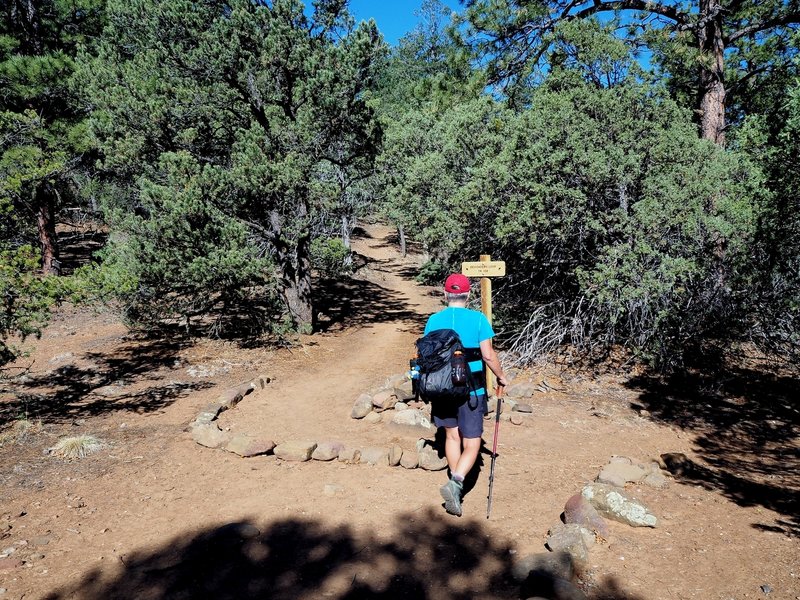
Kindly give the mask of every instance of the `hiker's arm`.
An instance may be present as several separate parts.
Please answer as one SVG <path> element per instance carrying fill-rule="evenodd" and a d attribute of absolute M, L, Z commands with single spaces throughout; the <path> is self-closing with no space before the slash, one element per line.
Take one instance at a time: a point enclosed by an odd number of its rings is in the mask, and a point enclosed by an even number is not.
<path fill-rule="evenodd" d="M 480 342 L 480 348 L 482 356 L 484 362 L 495 375 L 499 386 L 503 387 L 507 386 L 508 383 L 497 355 L 493 348 L 491 338 Z"/>

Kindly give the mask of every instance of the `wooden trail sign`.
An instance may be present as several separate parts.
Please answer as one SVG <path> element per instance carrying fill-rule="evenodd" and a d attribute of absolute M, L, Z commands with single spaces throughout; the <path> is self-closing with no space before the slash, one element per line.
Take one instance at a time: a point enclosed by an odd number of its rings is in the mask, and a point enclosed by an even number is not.
<path fill-rule="evenodd" d="M 476 262 L 462 262 L 462 274 L 469 277 L 488 277 L 505 276 L 505 261 L 478 261 Z"/>
<path fill-rule="evenodd" d="M 492 302 L 491 277 L 499 277 L 505 275 L 505 261 L 491 261 L 491 255 L 481 255 L 479 261 L 475 262 L 462 262 L 462 274 L 468 277 L 481 277 L 480 287 L 481 293 L 481 310 L 491 325 L 492 323 Z M 494 375 L 488 367 L 486 369 L 486 383 L 487 395 L 491 394 L 495 387 L 494 382 Z"/>

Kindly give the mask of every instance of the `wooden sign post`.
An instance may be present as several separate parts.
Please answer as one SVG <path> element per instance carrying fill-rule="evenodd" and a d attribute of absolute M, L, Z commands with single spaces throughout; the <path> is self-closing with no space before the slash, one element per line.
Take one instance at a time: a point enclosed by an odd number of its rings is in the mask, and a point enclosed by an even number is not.
<path fill-rule="evenodd" d="M 480 283 L 481 297 L 481 309 L 491 326 L 492 322 L 492 298 L 491 277 L 500 277 L 505 275 L 505 261 L 491 261 L 491 255 L 481 255 L 479 262 L 462 262 L 462 274 L 468 277 L 481 277 Z M 494 375 L 488 367 L 486 370 L 486 383 L 487 395 L 491 394 L 495 387 Z"/>

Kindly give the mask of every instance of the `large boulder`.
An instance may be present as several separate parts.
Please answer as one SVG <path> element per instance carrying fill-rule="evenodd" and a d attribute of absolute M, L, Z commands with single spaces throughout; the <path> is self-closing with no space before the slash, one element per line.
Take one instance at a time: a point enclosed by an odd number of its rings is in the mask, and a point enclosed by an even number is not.
<path fill-rule="evenodd" d="M 657 527 L 657 518 L 644 504 L 627 494 L 622 490 L 616 487 L 604 484 L 594 483 L 584 487 L 581 493 L 601 515 L 613 520 L 637 527 Z"/>

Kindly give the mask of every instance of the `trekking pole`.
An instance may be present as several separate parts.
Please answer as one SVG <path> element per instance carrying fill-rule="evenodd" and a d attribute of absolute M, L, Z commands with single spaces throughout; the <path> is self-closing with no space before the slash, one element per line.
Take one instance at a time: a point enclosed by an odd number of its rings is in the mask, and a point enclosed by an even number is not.
<path fill-rule="evenodd" d="M 497 446 L 499 430 L 501 406 L 502 406 L 502 387 L 499 387 L 497 394 L 497 401 L 495 415 L 495 425 L 489 477 L 488 498 L 486 519 L 489 519 L 492 505 L 492 494 L 493 488 L 495 463 L 497 456 Z"/>

